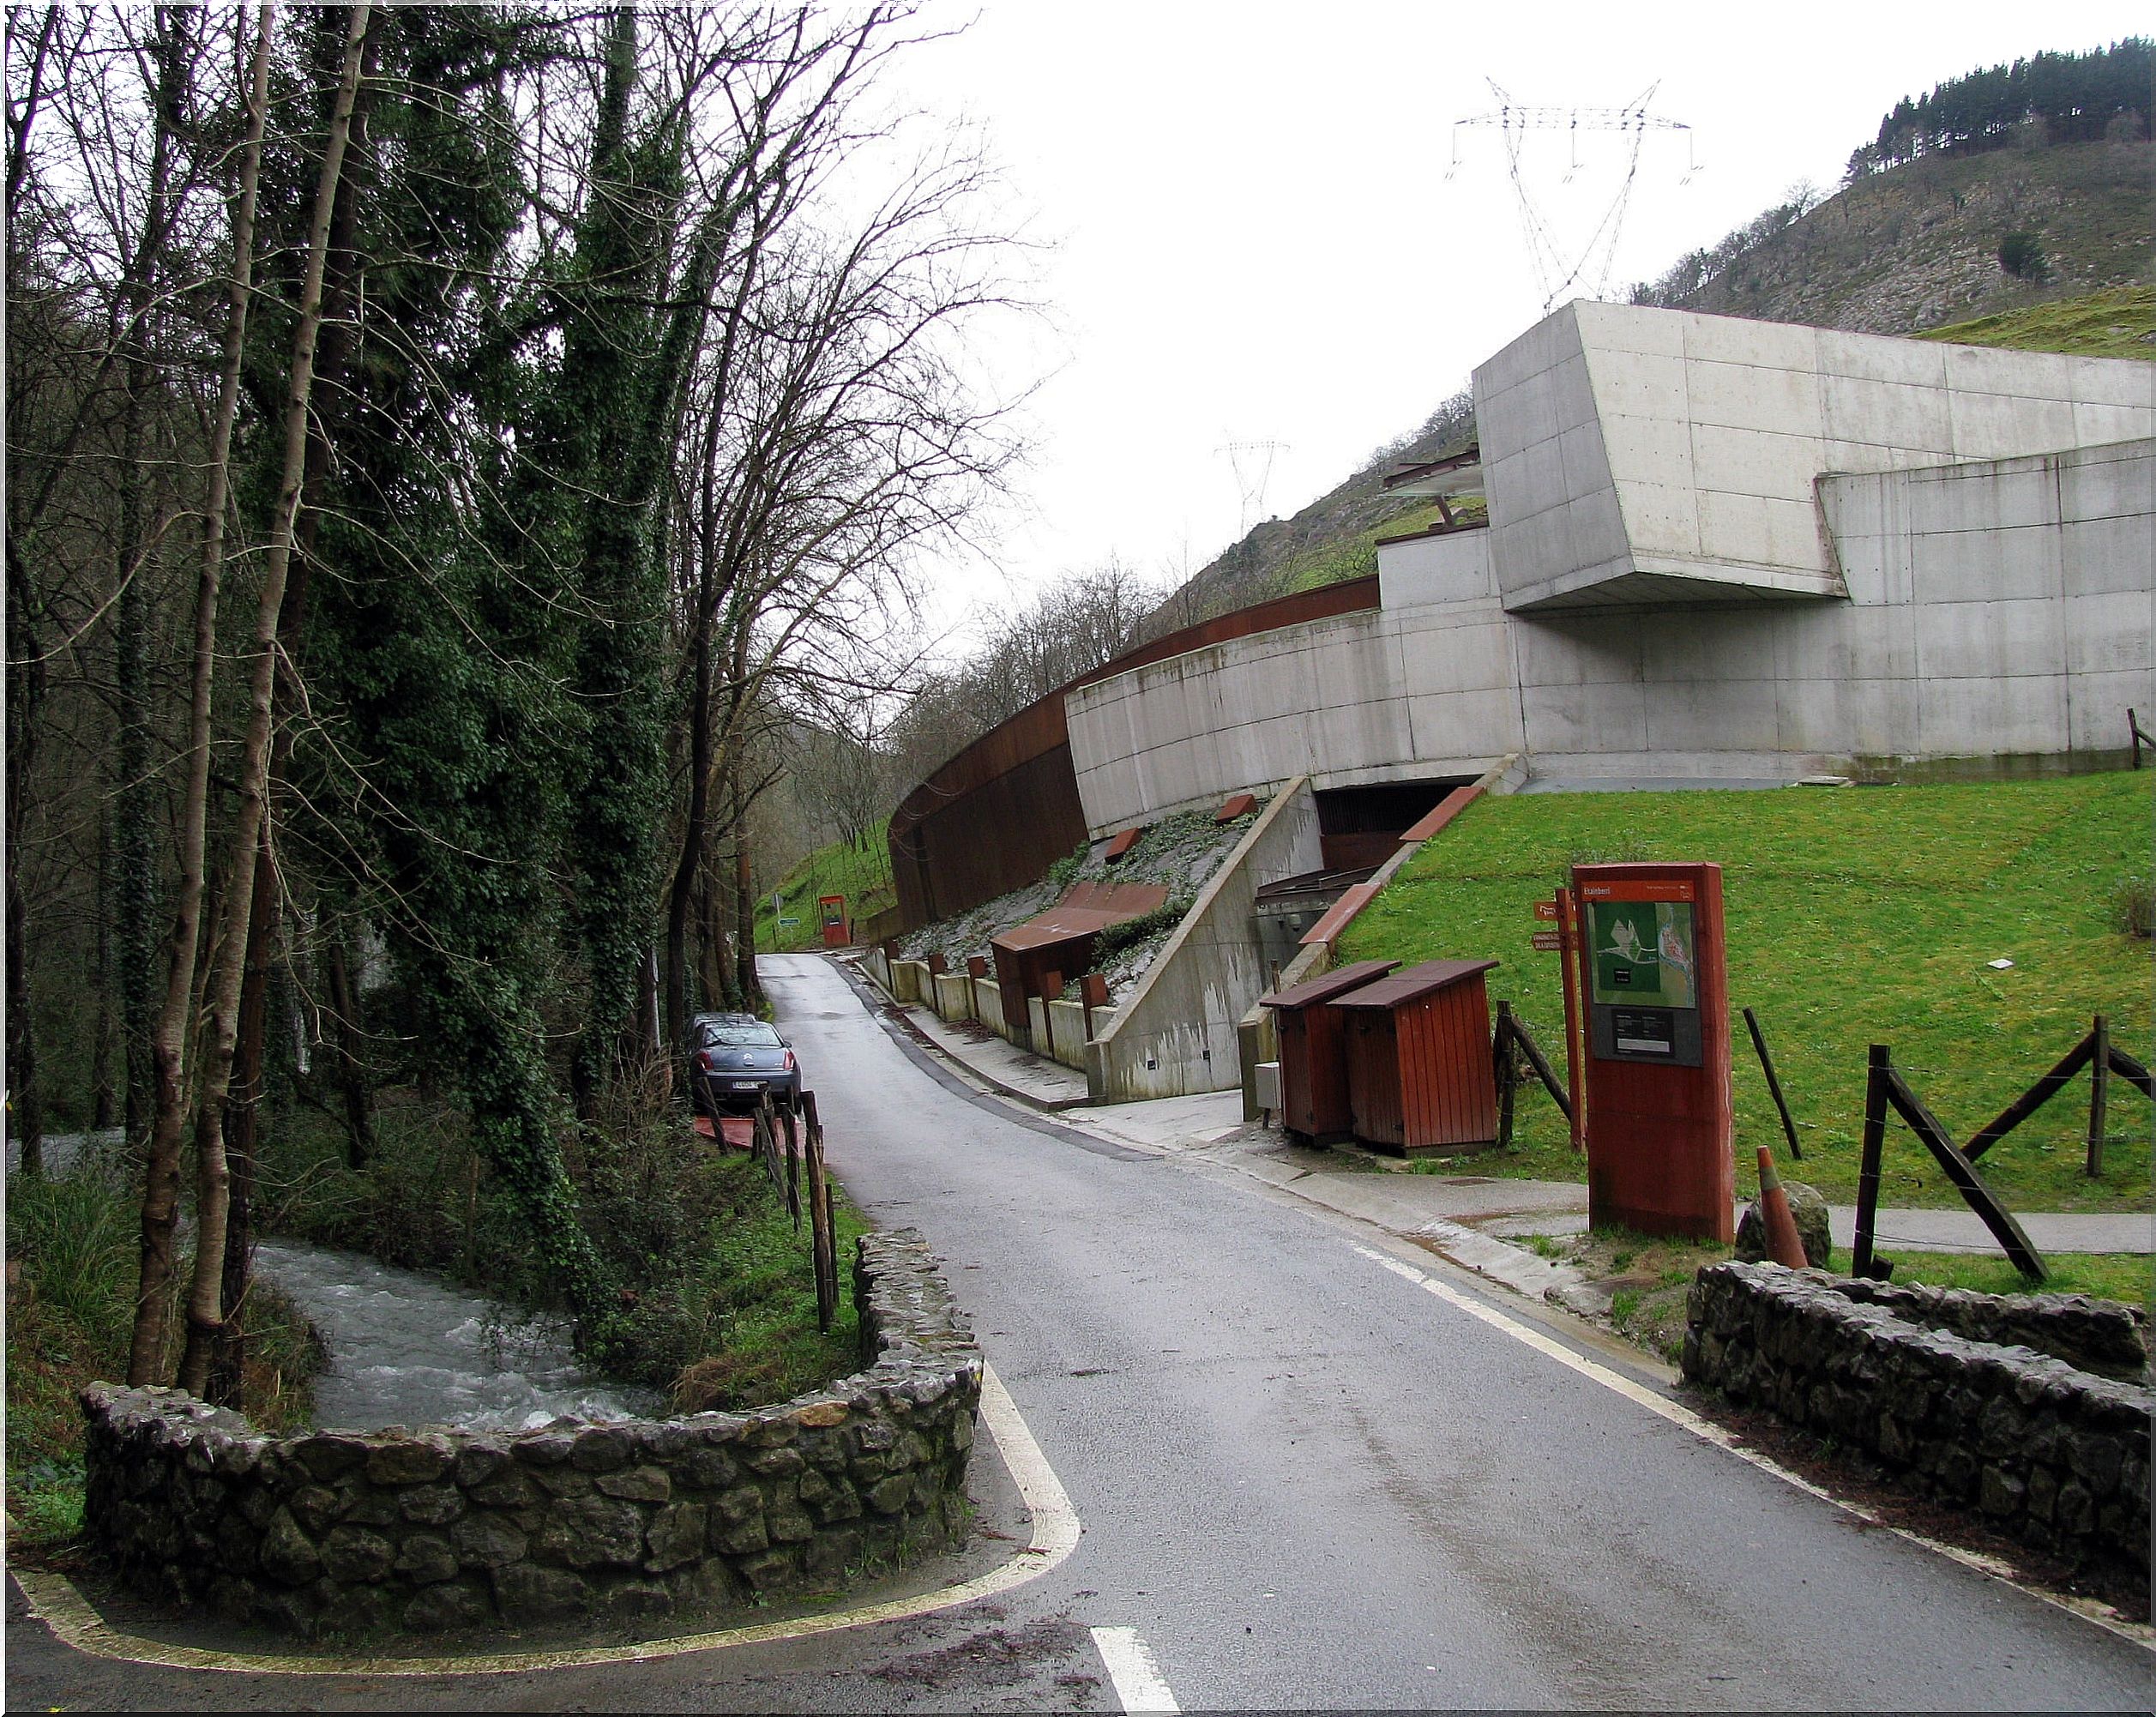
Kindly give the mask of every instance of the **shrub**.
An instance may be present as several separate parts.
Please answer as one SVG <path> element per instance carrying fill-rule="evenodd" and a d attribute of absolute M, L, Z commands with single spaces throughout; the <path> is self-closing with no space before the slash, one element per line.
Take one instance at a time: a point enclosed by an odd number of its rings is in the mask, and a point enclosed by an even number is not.
<path fill-rule="evenodd" d="M 1998 250 L 1998 261 L 2002 271 L 2014 278 L 2034 283 L 2043 282 L 2050 277 L 2048 261 L 2039 236 L 2033 232 L 2014 232 L 2003 236 Z"/>
<path fill-rule="evenodd" d="M 2122 878 L 2115 887 L 2112 895 L 2112 919 L 2114 928 L 2126 935 L 2148 939 L 2156 933 L 2156 878 L 2143 876 Z"/>
<path fill-rule="evenodd" d="M 1096 966 L 1116 952 L 1170 930 L 1179 924 L 1193 902 L 1189 897 L 1171 900 L 1147 913 L 1103 929 L 1095 938 L 1092 957 Z"/>

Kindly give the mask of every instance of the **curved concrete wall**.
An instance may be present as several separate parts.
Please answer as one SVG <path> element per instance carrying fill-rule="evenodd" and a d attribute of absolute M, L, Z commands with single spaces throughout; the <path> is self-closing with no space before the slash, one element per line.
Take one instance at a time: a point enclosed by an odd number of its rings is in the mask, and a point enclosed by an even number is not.
<path fill-rule="evenodd" d="M 1979 758 L 2097 765 L 2126 748 L 2125 708 L 2156 708 L 2151 626 L 2156 555 L 2156 441 L 2033 457 L 1821 479 L 1821 505 L 1850 591 L 1846 599 L 1578 612 L 1509 613 L 1492 593 L 1391 606 L 1471 583 L 1472 535 L 1417 540 L 1399 566 L 1385 550 L 1386 608 L 1224 644 L 1078 689 L 1068 699 L 1072 754 L 1090 828 L 1116 826 L 1307 774 L 1320 788 L 1406 775 L 1474 770 L 1510 750 L 1527 753 L 1533 774 L 1582 780 L 1642 776 L 1786 780 L 1812 772 L 1873 773 Z"/>

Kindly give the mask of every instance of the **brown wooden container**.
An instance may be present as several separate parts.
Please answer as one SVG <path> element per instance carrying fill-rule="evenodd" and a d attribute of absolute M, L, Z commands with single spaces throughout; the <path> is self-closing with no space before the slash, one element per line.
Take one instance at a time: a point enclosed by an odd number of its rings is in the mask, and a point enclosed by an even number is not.
<path fill-rule="evenodd" d="M 1348 1094 L 1346 1042 L 1340 1017 L 1329 1004 L 1334 997 L 1358 989 L 1392 971 L 1399 962 L 1365 960 L 1261 998 L 1260 1004 L 1274 1010 L 1279 1046 L 1283 1124 L 1291 1131 L 1321 1143 L 1352 1137 L 1352 1119 Z"/>
<path fill-rule="evenodd" d="M 1375 1148 L 1405 1155 L 1447 1153 L 1491 1146 L 1497 1139 L 1497 1099 L 1485 974 L 1497 961 L 1436 961 L 1412 966 L 1336 998 L 1328 1005 L 1342 1017 L 1353 1136 Z"/>

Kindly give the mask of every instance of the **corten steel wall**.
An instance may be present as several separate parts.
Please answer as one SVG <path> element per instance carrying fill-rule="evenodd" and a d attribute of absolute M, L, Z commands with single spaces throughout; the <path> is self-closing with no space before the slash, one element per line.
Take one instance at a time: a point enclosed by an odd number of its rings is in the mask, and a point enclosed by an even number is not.
<path fill-rule="evenodd" d="M 1089 835 L 1071 756 L 1064 699 L 1071 690 L 1216 643 L 1379 605 L 1379 581 L 1373 575 L 1260 603 L 1187 627 L 1138 647 L 1021 710 L 955 755 L 910 793 L 890 818 L 888 838 L 901 922 L 909 931 L 1031 883 Z"/>

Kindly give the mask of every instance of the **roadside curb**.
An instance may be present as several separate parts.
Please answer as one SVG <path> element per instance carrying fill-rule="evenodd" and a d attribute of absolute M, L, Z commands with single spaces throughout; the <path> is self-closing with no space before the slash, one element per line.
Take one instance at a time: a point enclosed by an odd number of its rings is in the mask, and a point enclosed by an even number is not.
<path fill-rule="evenodd" d="M 912 1017 L 910 1007 L 892 998 L 863 973 L 858 961 L 835 956 L 831 962 L 839 967 L 843 976 L 888 1018 L 898 1024 L 918 1044 L 973 1081 L 1040 1113 L 1056 1115 L 1091 1105 L 1090 1093 L 1065 1099 L 1045 1099 L 999 1080 L 987 1071 L 955 1055 Z"/>

